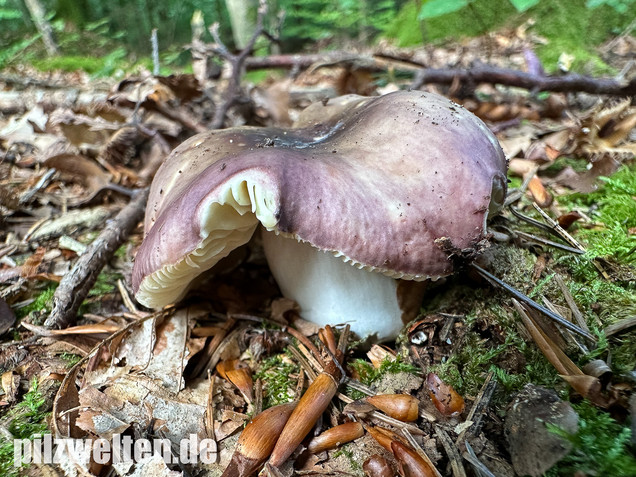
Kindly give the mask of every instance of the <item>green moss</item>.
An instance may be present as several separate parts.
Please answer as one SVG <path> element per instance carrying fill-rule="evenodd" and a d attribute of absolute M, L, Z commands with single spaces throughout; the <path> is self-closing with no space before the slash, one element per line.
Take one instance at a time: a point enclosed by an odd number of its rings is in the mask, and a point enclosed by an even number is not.
<path fill-rule="evenodd" d="M 619 424 L 605 412 L 598 409 L 586 401 L 573 405 L 579 416 L 579 430 L 574 434 L 569 434 L 553 425 L 548 425 L 551 431 L 563 437 L 572 443 L 573 449 L 568 455 L 545 474 L 550 477 L 580 475 L 624 477 L 636 475 L 636 458 L 628 450 L 631 433 L 630 429 Z"/>
<path fill-rule="evenodd" d="M 348 365 L 358 372 L 360 382 L 368 386 L 379 380 L 386 374 L 397 374 L 403 372 L 414 374 L 418 374 L 421 373 L 421 369 L 409 363 L 405 362 L 403 358 L 399 355 L 394 359 L 386 358 L 377 369 L 367 361 L 360 359 L 355 359 Z"/>
<path fill-rule="evenodd" d="M 636 164 L 622 168 L 610 178 L 602 178 L 604 185 L 598 191 L 588 194 L 573 194 L 559 198 L 559 203 L 571 209 L 578 208 L 583 209 L 592 219 L 601 224 L 601 226 L 590 228 L 585 228 L 577 225 L 576 237 L 584 242 L 588 249 L 586 258 L 591 259 L 598 257 L 615 260 L 621 263 L 636 264 L 636 234 L 630 232 L 636 225 L 636 199 Z"/>
<path fill-rule="evenodd" d="M 347 448 L 351 444 L 346 444 L 333 453 L 333 460 L 341 456 L 346 457 L 350 464 L 352 470 L 356 470 L 361 471 L 362 467 L 360 463 L 356 460 L 352 451 Z"/>
<path fill-rule="evenodd" d="M 117 249 L 114 254 L 115 258 L 119 259 L 120 260 L 125 260 L 127 257 L 127 244 L 124 244 Z"/>
<path fill-rule="evenodd" d="M 73 367 L 76 364 L 82 359 L 82 356 L 76 354 L 64 352 L 60 356 L 61 359 L 64 360 L 69 368 Z"/>
<path fill-rule="evenodd" d="M 523 181 L 520 177 L 513 176 L 509 176 L 508 181 L 508 189 L 518 188 L 522 185 Z"/>
<path fill-rule="evenodd" d="M 94 285 L 88 294 L 89 297 L 99 296 L 110 293 L 114 292 L 116 288 L 116 284 L 118 279 L 123 279 L 123 275 L 121 273 L 113 272 L 106 272 L 102 271 L 98 276 L 96 281 Z"/>
<path fill-rule="evenodd" d="M 277 355 L 263 360 L 258 370 L 255 374 L 255 378 L 261 380 L 263 384 L 263 392 L 264 398 L 263 405 L 263 409 L 292 401 L 294 398 L 293 393 L 297 383 L 291 378 L 292 374 L 297 376 L 301 372 L 299 367 L 291 360 L 283 360 L 283 355 Z"/>
<path fill-rule="evenodd" d="M 33 302 L 23 307 L 16 310 L 16 315 L 18 319 L 24 318 L 33 312 L 47 313 L 51 311 L 53 303 L 53 296 L 57 287 L 57 283 L 49 283 L 44 290 L 37 294 Z"/>
<path fill-rule="evenodd" d="M 42 71 L 63 70 L 61 71 L 72 72 L 80 70 L 85 71 L 90 74 L 94 74 L 95 73 L 103 68 L 103 62 L 102 58 L 85 56 L 57 56 L 59 57 L 42 58 L 44 59 L 34 60 L 32 63 L 34 67 Z"/>
<path fill-rule="evenodd" d="M 60 70 L 68 72 L 83 71 L 89 74 L 97 76 L 110 76 L 118 69 L 125 69 L 129 66 L 125 59 L 126 57 L 126 51 L 122 48 L 116 48 L 108 54 L 97 56 L 70 55 L 49 57 L 33 60 L 32 65 L 37 69 L 47 72 L 55 70 Z"/>
<path fill-rule="evenodd" d="M 555 175 L 560 172 L 567 167 L 571 167 L 575 171 L 579 173 L 587 172 L 587 166 L 589 163 L 586 159 L 582 159 L 564 156 L 558 158 L 544 170 L 542 170 L 542 175 Z"/>
<path fill-rule="evenodd" d="M 8 423 L 5 427 L 15 439 L 32 439 L 35 434 L 43 434 L 47 432 L 47 426 L 45 420 L 50 413 L 41 410 L 45 405 L 45 398 L 39 389 L 37 378 L 33 378 L 30 390 L 24 396 L 21 402 L 14 406 L 4 418 Z M 14 443 L 3 434 L 0 437 L 0 475 L 5 476 L 17 476 L 20 472 L 14 465 Z"/>

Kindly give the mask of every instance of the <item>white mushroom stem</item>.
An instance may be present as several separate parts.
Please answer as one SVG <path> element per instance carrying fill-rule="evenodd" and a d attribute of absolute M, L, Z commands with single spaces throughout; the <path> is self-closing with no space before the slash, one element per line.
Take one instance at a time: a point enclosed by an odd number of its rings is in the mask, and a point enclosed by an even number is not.
<path fill-rule="evenodd" d="M 384 341 L 396 338 L 403 326 L 403 299 L 401 295 L 404 290 L 399 285 L 399 281 L 381 274 L 357 268 L 330 253 L 319 250 L 310 245 L 263 230 L 263 246 L 270 269 L 280 288 L 283 295 L 294 300 L 300 305 L 302 317 L 321 326 L 347 323 L 351 325 L 351 330 L 363 339 L 370 338 L 377 341 Z M 415 305 L 419 309 L 419 301 Z"/>

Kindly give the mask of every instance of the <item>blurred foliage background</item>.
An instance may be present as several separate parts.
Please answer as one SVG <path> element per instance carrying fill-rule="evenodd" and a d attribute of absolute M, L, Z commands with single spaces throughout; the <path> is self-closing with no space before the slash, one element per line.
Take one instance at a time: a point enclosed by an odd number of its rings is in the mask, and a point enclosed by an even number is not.
<path fill-rule="evenodd" d="M 273 31 L 281 23 L 279 53 L 323 49 L 341 49 L 356 46 L 368 46 L 385 39 L 399 46 L 408 47 L 484 34 L 499 28 L 519 26 L 532 17 L 534 32 L 550 40 L 537 52 L 549 71 L 554 70 L 558 56 L 564 51 L 575 56 L 575 68 L 590 62 L 595 65 L 596 72 L 604 72 L 604 65 L 594 54 L 594 47 L 612 36 L 625 31 L 636 16 L 636 0 L 269 0 L 268 24 Z M 145 0 L 0 0 L 0 67 L 27 62 L 43 70 L 60 69 L 67 70 L 82 69 L 92 74 L 107 75 L 136 63 L 149 63 L 151 30 L 157 29 L 163 65 L 174 68 L 187 65 L 190 56 L 183 48 L 191 39 L 191 19 L 196 10 L 201 11 L 206 27 L 218 21 L 222 38 L 232 48 L 240 44 L 239 30 L 249 31 L 256 15 L 256 0 L 167 0 L 156 2 Z M 61 53 L 53 58 L 46 54 L 31 6 L 39 3 Z M 212 41 L 207 30 L 203 40 Z"/>

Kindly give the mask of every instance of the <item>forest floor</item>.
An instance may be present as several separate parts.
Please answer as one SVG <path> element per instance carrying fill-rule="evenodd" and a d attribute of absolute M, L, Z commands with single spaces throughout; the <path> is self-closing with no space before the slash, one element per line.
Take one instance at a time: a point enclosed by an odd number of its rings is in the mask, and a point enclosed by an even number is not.
<path fill-rule="evenodd" d="M 431 475 L 636 475 L 636 162 L 636 108 L 619 93 L 634 84 L 634 36 L 618 36 L 598 50 L 620 77 L 582 81 L 565 72 L 552 78 L 559 86 L 550 91 L 533 51 L 541 41 L 522 28 L 426 48 L 402 49 L 383 44 L 369 50 L 298 57 L 237 58 L 224 53 L 225 68 L 210 68 L 206 46 L 200 44 L 191 75 L 155 76 L 148 73 L 117 82 L 80 73 L 43 72 L 24 66 L 0 73 L 0 371 L 0 475 L 143 475 L 220 475 L 229 462 L 243 426 L 262 410 L 298 398 L 328 355 L 311 352 L 321 346 L 314 327 L 298 318 L 293 304 L 281 297 L 256 244 L 223 273 L 201 280 L 186 302 L 154 313 L 136 303 L 131 287 L 132 263 L 143 238 L 145 191 L 169 152 L 188 137 L 208 129 L 246 125 L 289 128 L 306 105 L 345 94 L 379 95 L 413 86 L 451 98 L 483 119 L 497 136 L 510 162 L 507 207 L 489 224 L 490 244 L 476 263 L 512 287 L 568 321 L 583 333 L 568 332 L 506 289 L 467 269 L 429 287 L 421 313 L 393 343 L 370 347 L 350 341 L 345 352 L 348 381 L 319 425 L 322 430 L 356 417 L 368 426 L 384 426 L 400 434 L 390 436 L 428 457 Z M 136 463 L 101 463 L 67 453 L 62 463 L 14 466 L 14 439 L 30 439 L 49 432 L 72 438 L 167 437 L 174 443 L 192 434 L 215 439 L 215 461 L 205 465 L 169 464 L 149 456 Z M 394 463 L 392 455 L 368 433 L 341 447 L 318 453 L 301 452 L 279 470 L 284 475 L 363 475 L 363 462 L 376 453 Z M 363 400 L 365 394 L 413 394 L 419 401 L 418 418 L 409 424 L 377 417 Z M 249 71 L 245 76 L 229 67 L 241 60 Z M 226 371 L 242 369 L 240 380 Z"/>

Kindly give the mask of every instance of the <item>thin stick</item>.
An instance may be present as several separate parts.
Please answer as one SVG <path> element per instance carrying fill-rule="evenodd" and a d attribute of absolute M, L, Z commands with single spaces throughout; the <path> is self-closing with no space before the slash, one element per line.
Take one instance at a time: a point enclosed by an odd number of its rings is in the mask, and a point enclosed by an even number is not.
<path fill-rule="evenodd" d="M 462 463 L 461 455 L 448 434 L 441 426 L 436 424 L 434 427 L 435 428 L 435 432 L 439 440 L 442 444 L 450 462 L 452 471 L 454 477 L 466 477 L 466 472 Z"/>
<path fill-rule="evenodd" d="M 153 61 L 153 75 L 158 76 L 160 72 L 159 51 L 157 32 L 157 28 L 153 28 L 151 34 L 152 59 Z"/>
<path fill-rule="evenodd" d="M 484 269 L 472 262 L 470 266 L 478 272 L 483 277 L 492 283 L 502 288 L 524 303 L 545 315 L 566 328 L 596 343 L 596 338 L 588 332 L 584 330 L 551 311 L 496 277 Z"/>
<path fill-rule="evenodd" d="M 515 234 L 520 237 L 532 241 L 568 252 L 576 254 L 584 254 L 585 252 L 577 248 L 572 247 L 555 242 L 532 234 L 526 233 L 522 231 L 514 231 Z"/>
<path fill-rule="evenodd" d="M 533 202 L 533 206 L 546 221 L 553 228 L 555 232 L 571 245 L 585 253 L 586 249 L 577 241 L 564 229 L 560 225 L 557 221 L 553 220 L 549 215 L 542 210 L 536 202 Z M 609 276 L 598 261 L 595 258 L 592 262 L 597 269 L 606 280 L 610 280 Z"/>
<path fill-rule="evenodd" d="M 477 435 L 480 431 L 486 409 L 489 405 L 497 385 L 497 382 L 492 380 L 494 373 L 491 371 L 487 376 L 466 418 L 466 422 L 472 421 L 473 425 L 463 430 L 456 439 L 455 444 L 458 445 L 465 440 L 466 434 Z"/>
<path fill-rule="evenodd" d="M 585 330 L 589 332 L 589 329 L 583 315 L 579 309 L 573 297 L 568 288 L 563 280 L 560 275 L 556 274 L 555 279 L 561 290 L 568 305 L 572 311 L 574 317 L 580 327 Z"/>

